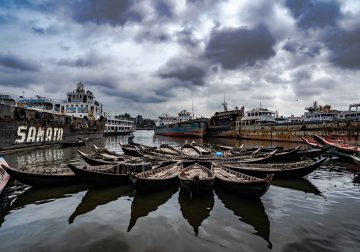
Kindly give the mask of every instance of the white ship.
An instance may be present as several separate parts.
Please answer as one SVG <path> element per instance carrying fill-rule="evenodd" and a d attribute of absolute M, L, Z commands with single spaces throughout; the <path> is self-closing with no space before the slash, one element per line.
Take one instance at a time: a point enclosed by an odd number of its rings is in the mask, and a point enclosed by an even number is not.
<path fill-rule="evenodd" d="M 134 122 L 122 116 L 112 116 L 112 115 L 108 113 L 104 113 L 107 119 L 105 126 L 104 133 L 104 135 L 113 135 L 128 134 L 134 132 L 135 130 Z"/>

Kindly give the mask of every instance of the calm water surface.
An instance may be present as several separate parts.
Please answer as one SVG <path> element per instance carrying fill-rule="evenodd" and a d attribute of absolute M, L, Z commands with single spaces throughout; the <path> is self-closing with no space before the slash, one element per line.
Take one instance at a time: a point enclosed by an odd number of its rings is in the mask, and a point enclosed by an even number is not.
<path fill-rule="evenodd" d="M 101 189 L 89 187 L 85 185 L 43 189 L 32 188 L 28 187 L 9 192 L 8 204 L 0 213 L 0 251 L 165 251 L 358 251 L 360 244 L 360 191 L 359 184 L 353 183 L 354 176 L 349 170 L 355 167 L 351 164 L 332 161 L 305 178 L 297 180 L 284 180 L 274 181 L 268 192 L 260 200 L 249 200 L 241 199 L 216 187 L 213 194 L 194 200 L 175 187 L 149 195 L 138 195 L 128 186 Z M 71 161 L 83 162 L 73 148 L 48 148 L 4 155 L 9 164 L 15 167 L 60 167 Z M 162 143 L 181 144 L 186 139 L 154 136 L 152 131 L 136 131 L 135 142 L 158 146 Z M 92 145 L 105 146 L 121 153 L 118 141 L 127 142 L 127 136 L 116 136 L 93 141 L 80 149 L 91 152 Z M 213 138 L 200 141 L 230 145 L 271 145 L 270 142 L 248 141 L 241 142 L 234 139 L 219 139 Z M 297 144 L 283 143 L 272 143 L 275 146 L 293 147 Z"/>

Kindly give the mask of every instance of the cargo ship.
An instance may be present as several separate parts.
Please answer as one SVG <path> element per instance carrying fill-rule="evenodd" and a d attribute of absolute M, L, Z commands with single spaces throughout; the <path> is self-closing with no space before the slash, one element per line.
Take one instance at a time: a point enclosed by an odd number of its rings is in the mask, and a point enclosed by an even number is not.
<path fill-rule="evenodd" d="M 281 141 L 302 142 L 302 138 L 313 138 L 314 135 L 325 136 L 332 136 L 337 139 L 352 143 L 358 143 L 359 139 L 360 125 L 360 104 L 351 104 L 348 111 L 344 111 L 332 110 L 330 105 L 320 106 L 315 102 L 311 107 L 305 107 L 306 111 L 302 117 L 290 117 L 285 120 L 279 120 L 273 111 L 261 107 L 252 110 L 246 111 L 243 117 L 237 119 L 237 133 L 239 138 L 246 139 L 251 139 L 277 141 Z"/>
<path fill-rule="evenodd" d="M 210 119 L 208 124 L 206 133 L 206 137 L 223 137 L 236 138 L 237 136 L 236 122 L 237 118 L 241 118 L 242 117 L 244 112 L 244 108 L 239 109 L 236 106 L 234 110 L 228 110 L 227 104 L 224 100 L 223 107 L 224 105 L 224 110 L 219 112 L 215 112 L 215 113 Z"/>
<path fill-rule="evenodd" d="M 156 122 L 156 126 L 154 130 L 155 134 L 158 135 L 177 137 L 202 137 L 205 135 L 208 122 L 208 119 L 202 118 L 193 119 L 190 112 L 186 111 L 187 110 L 183 110 L 178 113 L 178 117 L 170 116 L 166 114 L 159 116 L 159 120 Z"/>
<path fill-rule="evenodd" d="M 79 140 L 79 138 L 102 138 L 106 119 L 102 114 L 102 104 L 96 101 L 92 92 L 84 90 L 84 84 L 79 82 L 75 90 L 67 94 L 67 100 L 63 102 L 55 102 L 44 97 L 26 98 L 22 97 L 18 98 L 6 94 L 0 95 L 0 152 L 52 145 L 62 142 L 67 142 Z"/>

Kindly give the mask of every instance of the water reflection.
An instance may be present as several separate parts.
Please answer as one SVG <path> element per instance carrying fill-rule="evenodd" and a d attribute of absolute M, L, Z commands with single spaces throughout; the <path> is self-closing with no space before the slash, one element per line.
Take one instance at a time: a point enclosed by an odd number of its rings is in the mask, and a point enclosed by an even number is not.
<path fill-rule="evenodd" d="M 260 199 L 246 199 L 240 198 L 233 194 L 232 194 L 220 187 L 216 187 L 215 192 L 218 197 L 227 209 L 233 211 L 234 215 L 238 216 L 240 221 L 247 224 L 252 226 L 256 231 L 255 235 L 259 236 L 268 242 L 268 247 L 272 249 L 272 244 L 270 240 L 270 223 L 263 204 Z"/>
<path fill-rule="evenodd" d="M 157 210 L 160 206 L 166 203 L 178 190 L 178 186 L 174 186 L 164 190 L 149 194 L 142 194 L 136 193 L 133 199 L 131 207 L 131 216 L 127 231 L 130 232 L 136 223 L 137 219 L 141 217 L 148 216 L 148 214 L 152 212 Z"/>
<path fill-rule="evenodd" d="M 313 184 L 308 180 L 304 178 L 299 178 L 301 179 L 297 179 L 287 180 L 283 179 L 273 180 L 272 185 L 283 188 L 285 188 L 300 191 L 301 191 L 307 194 L 308 193 L 320 196 L 323 196 L 321 191 Z"/>
<path fill-rule="evenodd" d="M 83 191 L 88 187 L 85 185 L 73 185 L 69 186 L 58 187 L 50 188 L 52 187 L 46 188 L 41 188 L 31 187 L 27 190 L 17 196 L 15 200 L 7 207 L 1 215 L 0 222 L 0 227 L 4 221 L 5 216 L 15 209 L 20 209 L 25 207 L 31 204 L 36 204 L 38 205 L 48 203 L 56 200 L 57 199 L 69 197 L 79 192 Z M 10 199 L 16 195 L 7 195 Z"/>
<path fill-rule="evenodd" d="M 104 188 L 91 188 L 88 190 L 75 210 L 71 215 L 68 220 L 69 224 L 73 223 L 76 217 L 87 213 L 97 208 L 98 206 L 105 205 L 122 197 L 131 194 L 133 188 L 129 185 L 127 186 L 118 187 Z"/>
<path fill-rule="evenodd" d="M 197 236 L 202 222 L 210 216 L 210 213 L 214 206 L 214 193 L 203 195 L 199 197 L 191 199 L 188 193 L 180 189 L 178 201 L 179 199 L 180 209 L 183 216 L 193 228 L 195 235 Z"/>

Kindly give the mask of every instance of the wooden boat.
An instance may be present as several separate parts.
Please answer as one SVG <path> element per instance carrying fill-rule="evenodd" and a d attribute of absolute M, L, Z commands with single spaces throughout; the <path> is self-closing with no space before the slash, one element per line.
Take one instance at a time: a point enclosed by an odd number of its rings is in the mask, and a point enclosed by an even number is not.
<path fill-rule="evenodd" d="M 104 160 L 98 156 L 91 155 L 83 152 L 79 150 L 76 151 L 80 154 L 84 161 L 90 165 L 96 166 L 97 165 L 103 165 L 112 164 L 113 162 L 114 161 L 110 161 Z"/>
<path fill-rule="evenodd" d="M 313 141 L 310 140 L 303 137 L 301 137 L 302 141 L 308 145 L 309 146 L 313 148 L 322 148 L 323 146 L 323 145 L 317 142 Z"/>
<path fill-rule="evenodd" d="M 181 151 L 184 155 L 188 156 L 197 157 L 202 155 L 202 153 L 196 148 L 190 144 L 186 143 L 184 143 L 181 147 Z"/>
<path fill-rule="evenodd" d="M 266 193 L 272 181 L 274 176 L 273 174 L 267 175 L 264 179 L 258 178 L 251 176 L 214 164 L 213 169 L 215 176 L 215 183 L 223 187 L 229 191 L 238 195 L 249 198 L 258 198 Z"/>
<path fill-rule="evenodd" d="M 0 157 L 0 194 L 1 196 L 2 191 L 7 184 L 9 180 L 10 177 L 8 173 L 2 168 L 1 169 L 2 165 L 9 166 L 6 161 L 3 157 Z"/>
<path fill-rule="evenodd" d="M 242 145 L 238 147 L 234 147 L 230 146 L 220 145 L 216 144 L 215 147 L 216 149 L 224 151 L 229 151 L 233 150 L 237 151 L 241 151 L 244 145 L 243 143 Z"/>
<path fill-rule="evenodd" d="M 102 149 L 98 147 L 95 145 L 93 145 L 94 150 L 95 148 L 96 156 L 99 160 L 100 159 L 107 161 L 124 161 L 134 159 L 135 157 L 128 156 L 116 153 L 117 152 L 109 151 L 108 149 L 104 148 Z"/>
<path fill-rule="evenodd" d="M 187 191 L 192 195 L 198 195 L 212 192 L 215 176 L 213 172 L 209 169 L 197 163 L 194 164 L 189 166 L 185 168 L 178 174 L 178 179 L 179 177 L 181 187 Z"/>
<path fill-rule="evenodd" d="M 202 161 L 211 161 L 219 163 L 247 163 L 251 164 L 252 163 L 266 163 L 270 162 L 272 157 L 276 152 L 277 150 L 272 151 L 274 152 L 266 153 L 261 153 L 253 155 L 245 155 L 225 157 L 204 156 L 202 157 L 192 157 L 193 160 Z"/>
<path fill-rule="evenodd" d="M 331 147 L 323 147 L 319 149 L 317 148 L 306 150 L 300 150 L 297 152 L 297 156 L 298 156 L 297 160 L 304 159 L 313 159 L 318 157 L 326 153 L 330 148 Z"/>
<path fill-rule="evenodd" d="M 136 157 L 140 157 L 142 156 L 139 152 L 137 147 L 133 144 L 120 144 L 121 148 L 125 155 L 127 155 Z"/>
<path fill-rule="evenodd" d="M 24 184 L 35 186 L 44 186 L 42 187 L 59 186 L 80 183 L 79 179 L 75 175 L 70 169 L 66 168 L 39 168 L 26 170 L 16 169 L 6 165 L 2 164 L 1 167 L 6 170 L 7 173 L 16 180 Z"/>
<path fill-rule="evenodd" d="M 96 166 L 82 166 L 82 167 L 71 164 L 67 164 L 70 168 L 80 180 L 84 183 L 96 186 L 118 186 L 132 183 L 129 179 L 129 173 L 136 173 L 148 170 L 152 168 L 151 163 L 144 163 L 146 162 L 138 163 L 127 163 L 123 162 L 114 165 Z"/>
<path fill-rule="evenodd" d="M 233 165 L 224 164 L 223 166 L 230 169 L 256 177 L 264 177 L 268 174 L 274 174 L 275 179 L 280 178 L 290 179 L 295 178 L 300 178 L 304 176 L 309 174 L 314 171 L 324 163 L 328 158 L 322 158 L 316 161 L 309 160 L 291 163 L 269 164 L 239 164 Z"/>
<path fill-rule="evenodd" d="M 181 154 L 181 152 L 173 147 L 167 144 L 161 144 L 159 148 L 159 150 L 165 153 L 172 154 L 177 154 L 177 155 Z"/>
<path fill-rule="evenodd" d="M 327 139 L 320 136 L 314 135 L 314 138 L 318 143 L 330 146 L 334 148 L 338 151 L 348 154 L 352 155 L 355 154 L 360 154 L 360 148 L 357 146 L 349 144 L 341 143 L 337 141 Z"/>
<path fill-rule="evenodd" d="M 271 162 L 279 162 L 290 161 L 298 158 L 298 156 L 297 154 L 301 147 L 301 145 L 300 145 L 295 148 L 284 151 L 277 151 L 271 158 Z"/>
<path fill-rule="evenodd" d="M 352 160 L 358 165 L 360 165 L 360 157 L 358 156 L 351 156 Z"/>
<path fill-rule="evenodd" d="M 144 193 L 157 191 L 172 185 L 176 184 L 178 181 L 178 175 L 182 167 L 181 162 L 165 162 L 165 163 L 154 169 L 135 174 L 129 174 L 130 178 L 137 192 Z"/>
<path fill-rule="evenodd" d="M 199 143 L 193 141 L 191 144 L 191 145 L 200 151 L 201 155 L 209 155 L 213 152 L 210 149 L 203 145 Z"/>
<path fill-rule="evenodd" d="M 62 148 L 67 147 L 83 146 L 85 146 L 87 141 L 88 141 L 88 138 L 83 139 L 79 138 L 79 140 L 75 141 L 59 142 L 59 144 L 60 144 Z"/>

